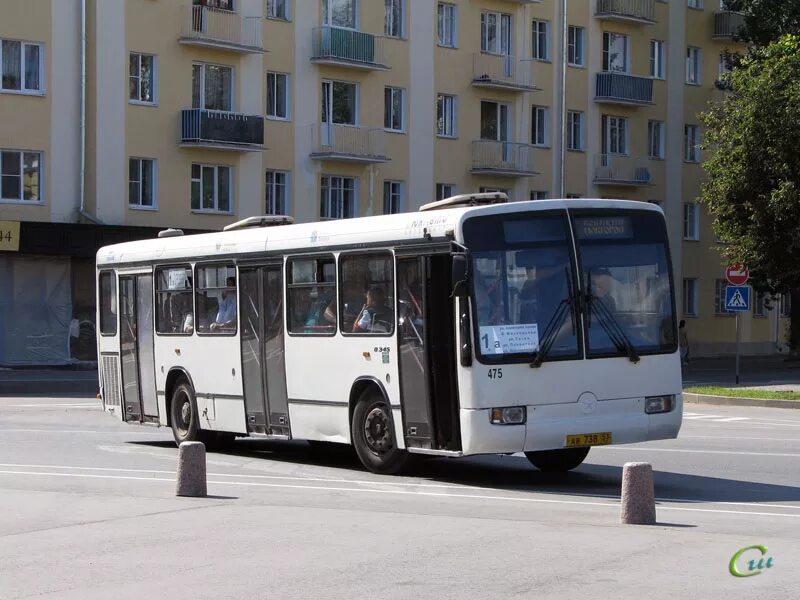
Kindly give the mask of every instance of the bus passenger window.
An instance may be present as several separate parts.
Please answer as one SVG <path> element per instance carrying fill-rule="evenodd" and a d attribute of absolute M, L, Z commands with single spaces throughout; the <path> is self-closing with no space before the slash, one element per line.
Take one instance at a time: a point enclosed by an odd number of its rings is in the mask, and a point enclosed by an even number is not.
<path fill-rule="evenodd" d="M 182 266 L 156 269 L 156 330 L 158 334 L 170 334 L 189 335 L 193 333 L 194 327 L 194 320 L 192 302 L 192 271 L 190 266 Z"/>
<path fill-rule="evenodd" d="M 336 293 L 335 262 L 333 256 L 321 258 L 309 259 L 293 259 L 288 262 L 287 294 L 289 326 L 290 333 L 303 334 L 333 335 L 336 328 Z"/>
<path fill-rule="evenodd" d="M 197 321 L 196 325 L 198 333 L 215 334 L 235 334 L 237 330 L 237 300 L 236 271 L 234 266 L 230 265 L 196 267 L 197 282 L 196 291 Z"/>
<path fill-rule="evenodd" d="M 100 274 L 99 282 L 100 296 L 100 331 L 102 335 L 116 335 L 117 329 L 117 319 L 116 312 L 117 308 L 116 289 L 116 281 L 113 272 L 104 272 Z"/>
<path fill-rule="evenodd" d="M 394 297 L 393 260 L 391 255 L 387 253 L 344 255 L 340 256 L 340 280 L 343 289 L 341 303 L 341 320 L 343 333 L 370 334 L 388 335 L 394 332 Z"/>

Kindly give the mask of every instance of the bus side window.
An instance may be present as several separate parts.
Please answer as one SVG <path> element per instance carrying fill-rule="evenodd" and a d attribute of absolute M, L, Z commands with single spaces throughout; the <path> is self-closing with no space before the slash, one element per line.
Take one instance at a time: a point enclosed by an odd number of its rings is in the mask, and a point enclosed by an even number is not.
<path fill-rule="evenodd" d="M 197 266 L 196 271 L 196 326 L 198 333 L 213 334 L 235 334 L 237 330 L 237 291 L 236 270 L 233 265 L 211 265 L 209 266 Z"/>
<path fill-rule="evenodd" d="M 339 260 L 342 295 L 340 302 L 341 331 L 345 333 L 390 335 L 394 330 L 394 295 L 393 258 L 388 252 L 377 253 L 341 255 Z"/>
<path fill-rule="evenodd" d="M 100 302 L 100 333 L 103 335 L 116 335 L 117 329 L 117 300 L 116 279 L 113 272 L 107 271 L 101 273 L 99 278 Z"/>
<path fill-rule="evenodd" d="M 156 269 L 156 333 L 161 334 L 180 334 L 191 335 L 194 330 L 194 319 L 192 301 L 192 271 L 190 266 L 182 266 Z"/>
<path fill-rule="evenodd" d="M 302 258 L 288 260 L 287 289 L 287 297 L 289 321 L 289 332 L 295 334 L 331 335 L 335 333 L 337 319 L 336 314 L 336 282 L 335 261 L 333 256 L 319 258 Z"/>

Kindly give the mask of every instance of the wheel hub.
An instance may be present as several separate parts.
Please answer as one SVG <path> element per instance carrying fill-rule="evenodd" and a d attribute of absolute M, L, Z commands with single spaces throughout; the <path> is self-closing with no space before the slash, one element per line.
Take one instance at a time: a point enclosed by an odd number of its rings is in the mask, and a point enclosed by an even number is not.
<path fill-rule="evenodd" d="M 386 411 L 383 407 L 374 407 L 368 414 L 365 420 L 364 429 L 366 442 L 371 451 L 377 454 L 384 454 L 392 449 L 392 440 L 389 417 Z"/>

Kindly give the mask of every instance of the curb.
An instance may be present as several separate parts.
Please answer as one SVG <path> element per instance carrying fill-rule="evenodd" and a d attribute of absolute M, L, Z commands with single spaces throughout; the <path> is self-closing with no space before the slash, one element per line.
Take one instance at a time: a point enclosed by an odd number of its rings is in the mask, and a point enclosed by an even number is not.
<path fill-rule="evenodd" d="M 800 409 L 800 400 L 783 400 L 720 396 L 697 394 L 684 392 L 683 397 L 684 403 L 731 406 L 758 407 L 793 409 Z"/>

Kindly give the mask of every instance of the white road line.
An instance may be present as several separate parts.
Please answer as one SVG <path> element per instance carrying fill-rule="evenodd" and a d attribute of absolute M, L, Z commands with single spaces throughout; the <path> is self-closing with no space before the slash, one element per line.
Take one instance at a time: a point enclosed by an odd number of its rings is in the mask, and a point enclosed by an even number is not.
<path fill-rule="evenodd" d="M 745 417 L 730 417 L 726 418 L 719 419 L 715 422 L 732 422 L 749 420 L 749 418 Z"/>
<path fill-rule="evenodd" d="M 6 432 L 19 433 L 36 433 L 59 434 L 73 434 L 77 433 L 82 434 L 96 434 L 100 435 L 111 434 L 122 434 L 126 435 L 130 434 L 143 435 L 152 435 L 156 430 L 155 428 L 149 431 L 137 431 L 133 429 L 109 431 L 85 430 L 62 430 L 40 429 L 26 429 L 20 428 L 6 429 L 0 428 L 0 433 Z"/>
<path fill-rule="evenodd" d="M 797 442 L 800 443 L 800 438 L 780 438 L 758 437 L 727 436 L 705 436 L 685 435 L 679 434 L 678 439 L 697 439 L 712 440 L 716 439 L 723 440 L 731 440 L 729 439 L 740 440 L 765 441 L 793 442 Z"/>
<path fill-rule="evenodd" d="M 37 404 L 0 404 L 0 408 L 24 408 L 55 407 L 93 407 L 102 408 L 102 405 L 98 403 L 39 403 Z"/>
<path fill-rule="evenodd" d="M 689 415 L 691 416 L 684 415 L 684 419 L 694 420 L 707 419 L 717 419 L 722 417 L 719 415 L 709 415 L 699 414 L 697 415 Z"/>
<path fill-rule="evenodd" d="M 684 449 L 670 448 L 656 448 L 626 447 L 621 445 L 619 446 L 597 446 L 605 450 L 652 452 L 665 452 L 688 453 L 711 454 L 736 455 L 757 456 L 784 457 L 800 457 L 800 453 L 773 453 L 755 452 L 733 451 L 709 450 Z"/>

